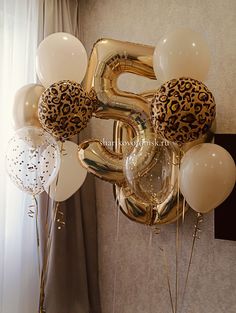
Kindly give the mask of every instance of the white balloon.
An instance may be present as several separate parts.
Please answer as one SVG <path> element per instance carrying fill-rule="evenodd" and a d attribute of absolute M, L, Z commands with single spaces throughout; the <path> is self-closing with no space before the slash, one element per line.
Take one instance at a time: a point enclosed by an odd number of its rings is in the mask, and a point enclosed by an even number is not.
<path fill-rule="evenodd" d="M 36 62 L 36 71 L 40 81 L 44 86 L 46 88 L 56 82 L 63 80 L 69 80 L 81 83 L 86 73 L 88 60 L 86 51 L 83 45 L 78 38 L 70 34 L 62 32 L 58 32 L 50 35 L 43 40 L 40 44 L 37 51 Z"/>
<path fill-rule="evenodd" d="M 163 81 L 167 81 L 171 79 L 183 77 L 188 77 L 203 81 L 207 76 L 210 64 L 210 52 L 207 44 L 203 37 L 197 32 L 187 29 L 179 29 L 167 34 L 160 39 L 154 51 L 153 62 L 154 70 L 157 78 L 159 78 Z"/>
<path fill-rule="evenodd" d="M 81 187 L 85 180 L 87 175 L 87 170 L 82 167 L 78 158 L 78 145 L 70 141 L 65 141 L 63 145 L 63 150 L 61 153 L 61 163 L 58 175 L 54 180 L 50 186 L 50 190 L 48 189 L 47 191 L 52 199 L 59 202 L 64 201 L 69 198 Z"/>
<path fill-rule="evenodd" d="M 183 157 L 180 168 L 180 190 L 187 202 L 191 207 L 191 208 L 200 213 L 206 213 L 220 205 L 230 194 L 234 187 L 236 176 L 236 172 L 234 160 L 228 152 L 220 146 L 215 144 L 205 143 L 192 147 Z"/>
<path fill-rule="evenodd" d="M 38 104 L 40 96 L 41 96 L 45 89 L 42 85 L 36 84 L 28 84 L 19 89 L 16 93 L 14 98 L 13 113 L 14 125 L 14 129 L 19 129 L 23 127 L 30 126 L 41 127 L 41 125 L 38 118 Z"/>

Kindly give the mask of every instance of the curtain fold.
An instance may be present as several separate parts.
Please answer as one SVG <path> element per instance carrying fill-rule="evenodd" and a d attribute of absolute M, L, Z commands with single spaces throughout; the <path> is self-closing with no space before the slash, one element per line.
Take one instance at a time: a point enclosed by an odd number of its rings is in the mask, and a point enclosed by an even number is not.
<path fill-rule="evenodd" d="M 53 231 L 53 241 L 52 245 L 45 292 L 45 307 L 47 313 L 101 313 L 99 289 L 98 270 L 97 220 L 94 177 L 89 174 L 84 184 L 80 190 L 68 200 L 60 204 L 59 211 L 65 222 L 65 226 L 60 229 L 56 226 Z M 39 32 L 38 36 L 39 42 L 52 33 L 61 31 L 70 33 L 79 38 L 79 2 L 75 0 L 45 0 L 40 2 L 39 23 Z M 46 195 L 42 195 L 40 203 L 42 218 L 42 226 L 44 223 L 43 211 L 47 204 Z M 80 138 L 75 139 L 77 143 L 90 135 L 88 128 L 80 134 Z"/>
<path fill-rule="evenodd" d="M 43 40 L 46 37 L 52 33 L 57 32 L 67 32 L 79 37 L 79 1 L 75 0 L 40 0 L 39 23 L 39 41 Z"/>
<path fill-rule="evenodd" d="M 24 85 L 36 82 L 35 63 L 35 58 L 37 46 L 38 18 L 38 0 L 1 0 L 0 3 L 0 133 L 1 137 L 0 158 L 0 313 L 15 313 L 20 312 L 29 313 L 36 312 L 37 308 L 39 289 L 39 282 L 38 261 L 39 253 L 37 246 L 35 227 L 35 219 L 28 217 L 27 212 L 28 208 L 32 201 L 31 197 L 18 190 L 7 177 L 5 169 L 5 154 L 7 143 L 14 132 L 12 125 L 12 111 L 14 95 L 16 91 Z"/>

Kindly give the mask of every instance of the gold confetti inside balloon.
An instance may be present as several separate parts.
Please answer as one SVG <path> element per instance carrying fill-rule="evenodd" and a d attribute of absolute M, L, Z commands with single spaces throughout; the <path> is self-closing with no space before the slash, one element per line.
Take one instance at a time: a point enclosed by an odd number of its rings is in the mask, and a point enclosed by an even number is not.
<path fill-rule="evenodd" d="M 158 205 L 166 201 L 166 199 L 171 198 L 173 194 L 173 190 L 176 188 L 178 175 L 178 163 L 177 158 L 179 151 L 174 145 L 169 142 L 161 140 L 162 139 L 154 136 L 148 141 L 137 141 L 134 139 L 133 143 L 136 145 L 140 145 L 139 153 L 132 152 L 124 157 L 124 174 L 128 184 L 131 189 L 140 200 L 150 203 L 154 205 Z M 148 164 L 145 168 L 139 164 L 140 154 L 144 153 Z M 150 153 L 145 149 L 144 145 L 151 145 L 155 153 Z M 149 159 L 149 158 L 151 158 L 151 163 Z"/>
<path fill-rule="evenodd" d="M 86 127 L 92 115 L 93 107 L 93 101 L 89 95 L 80 84 L 74 82 L 68 81 L 61 81 L 52 85 L 43 92 L 39 101 L 39 120 L 43 128 L 52 135 L 58 139 L 65 140 L 70 138 L 77 134 Z"/>
<path fill-rule="evenodd" d="M 45 190 L 50 185 L 57 175 L 60 165 L 60 151 L 55 139 L 41 128 L 33 127 L 30 126 L 19 129 L 9 141 L 6 153 L 6 169 L 9 176 L 15 185 L 21 190 L 33 195 L 39 194 Z"/>
<path fill-rule="evenodd" d="M 189 78 L 181 78 L 179 79 L 173 79 L 163 84 L 151 100 L 151 119 L 155 132 L 158 133 L 167 140 L 181 144 L 198 139 L 209 130 L 215 117 L 215 103 L 213 95 L 203 83 L 197 80 Z"/>

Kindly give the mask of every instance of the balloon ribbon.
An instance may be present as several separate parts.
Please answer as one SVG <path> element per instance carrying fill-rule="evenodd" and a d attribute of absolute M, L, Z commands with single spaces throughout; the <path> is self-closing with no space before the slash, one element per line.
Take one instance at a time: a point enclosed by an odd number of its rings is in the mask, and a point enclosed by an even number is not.
<path fill-rule="evenodd" d="M 59 207 L 59 202 L 57 202 L 53 201 L 53 216 L 51 219 L 50 224 L 48 224 L 49 213 L 50 191 L 50 185 L 49 187 L 47 200 L 46 219 L 44 232 L 45 234 L 44 252 L 43 261 L 43 265 L 41 273 L 40 282 L 40 291 L 39 306 L 38 313 L 46 313 L 46 309 L 44 308 L 45 292 L 45 285 L 47 278 L 49 261 L 50 251 L 51 253 L 52 239 L 52 232 L 53 226 L 55 223 Z M 61 142 L 60 153 L 62 154 L 64 150 L 64 146 L 63 142 Z M 57 176 L 55 187 L 55 192 L 57 187 L 59 179 L 59 173 Z M 60 219 L 58 219 L 59 223 L 64 226 L 65 224 L 66 223 L 60 221 Z M 61 226 L 59 226 L 58 229 L 61 229 Z M 63 213 L 59 213 L 62 214 L 63 216 Z"/>
<path fill-rule="evenodd" d="M 116 295 L 117 276 L 117 261 L 118 256 L 117 254 L 119 249 L 118 248 L 119 237 L 120 219 L 120 210 L 119 206 L 120 200 L 120 192 L 116 201 L 116 229 L 115 246 L 115 267 L 114 274 L 113 287 L 113 291 L 112 308 L 112 313 L 115 313 Z"/>
<path fill-rule="evenodd" d="M 172 313 L 176 312 L 174 310 L 174 304 L 172 294 L 170 280 L 169 268 L 168 263 L 167 257 L 164 249 L 160 247 L 158 248 L 161 250 L 163 254 L 163 258 L 165 269 L 167 281 L 168 289 L 170 300 L 172 312 Z"/>
<path fill-rule="evenodd" d="M 181 305 L 181 312 L 183 307 L 183 306 L 187 289 L 187 286 L 189 278 L 190 271 L 192 263 L 194 249 L 195 247 L 196 239 L 201 239 L 198 237 L 198 233 L 200 230 L 199 226 L 201 222 L 202 224 L 203 219 L 203 215 L 201 213 L 197 213 L 196 222 L 195 226 L 194 227 L 194 232 L 193 237 L 191 250 L 189 260 L 188 267 L 185 280 L 184 288 Z"/>
<path fill-rule="evenodd" d="M 179 220 L 178 216 L 180 200 L 180 182 L 179 177 L 180 167 L 181 153 L 181 149 L 178 155 L 178 175 L 177 186 L 178 190 L 177 197 L 176 216 L 176 245 L 175 249 L 176 255 L 175 260 L 176 258 L 176 262 L 175 281 L 175 307 L 174 312 L 177 313 L 178 307 L 178 299 L 179 275 L 179 247 L 180 243 L 179 228 L 180 230 L 179 224 Z"/>

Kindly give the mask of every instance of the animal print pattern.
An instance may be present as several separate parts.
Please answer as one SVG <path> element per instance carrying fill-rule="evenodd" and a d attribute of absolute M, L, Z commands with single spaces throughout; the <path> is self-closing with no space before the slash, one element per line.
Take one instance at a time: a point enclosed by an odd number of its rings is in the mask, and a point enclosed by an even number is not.
<path fill-rule="evenodd" d="M 68 81 L 61 81 L 52 85 L 43 92 L 39 101 L 39 120 L 43 128 L 59 140 L 66 140 L 77 134 L 86 127 L 92 115 L 93 107 L 93 101 L 86 91 L 83 88 L 80 84 L 74 82 Z"/>
<path fill-rule="evenodd" d="M 208 131 L 215 117 L 215 103 L 213 95 L 203 83 L 194 79 L 188 78 L 180 78 L 171 80 L 163 84 L 151 100 L 151 120 L 155 132 L 158 133 L 168 140 L 181 144 L 198 139 L 201 136 Z"/>
<path fill-rule="evenodd" d="M 99 106 L 99 102 L 100 103 L 97 97 L 97 94 L 94 88 L 95 87 L 92 87 L 89 92 L 89 96 L 92 102 L 93 110 L 93 112 L 95 112 Z"/>

